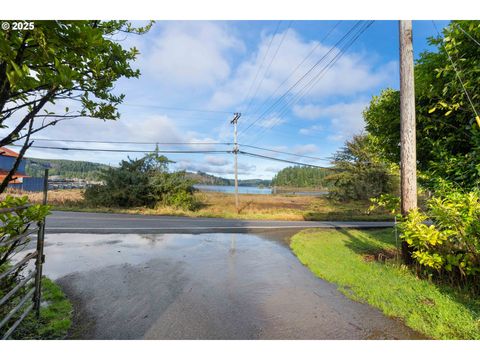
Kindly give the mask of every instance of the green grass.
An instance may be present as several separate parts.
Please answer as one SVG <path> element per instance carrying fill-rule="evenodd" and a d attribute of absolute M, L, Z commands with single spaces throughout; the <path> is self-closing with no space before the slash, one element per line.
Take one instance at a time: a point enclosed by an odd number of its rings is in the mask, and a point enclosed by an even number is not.
<path fill-rule="evenodd" d="M 315 275 L 338 285 L 340 291 L 354 300 L 367 303 L 379 309 L 388 316 L 402 319 L 407 326 L 429 337 L 437 339 L 480 339 L 480 301 L 459 290 L 443 285 L 435 284 L 430 281 L 419 278 L 406 267 L 398 265 L 396 260 L 378 261 L 378 253 L 390 257 L 396 252 L 394 235 L 392 229 L 384 230 L 306 230 L 295 235 L 291 242 L 291 248 L 303 264 L 307 266 Z"/>
<path fill-rule="evenodd" d="M 33 311 L 29 314 L 12 335 L 11 339 L 64 339 L 72 323 L 72 316 L 73 310 L 71 304 L 59 286 L 47 278 L 43 278 L 42 283 L 42 306 L 40 312 L 40 319 L 37 320 Z"/>

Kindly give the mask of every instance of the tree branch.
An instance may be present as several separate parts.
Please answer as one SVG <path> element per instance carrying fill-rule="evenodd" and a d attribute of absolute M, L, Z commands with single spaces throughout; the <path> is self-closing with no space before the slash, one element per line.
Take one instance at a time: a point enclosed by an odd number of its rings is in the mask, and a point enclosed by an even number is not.
<path fill-rule="evenodd" d="M 4 179 L 0 185 L 0 193 L 3 193 L 12 179 L 18 168 L 23 158 L 26 151 L 33 143 L 32 141 L 30 144 L 30 137 L 32 130 L 34 119 L 33 121 L 33 117 L 30 121 L 27 138 L 12 168 Z"/>
<path fill-rule="evenodd" d="M 35 116 L 41 109 L 53 96 L 56 90 L 56 87 L 54 87 L 39 101 L 37 105 L 35 105 L 31 112 L 24 117 L 13 131 L 7 136 L 0 141 L 0 147 L 7 145 L 13 142 L 15 138 L 28 122 L 34 119 Z"/>

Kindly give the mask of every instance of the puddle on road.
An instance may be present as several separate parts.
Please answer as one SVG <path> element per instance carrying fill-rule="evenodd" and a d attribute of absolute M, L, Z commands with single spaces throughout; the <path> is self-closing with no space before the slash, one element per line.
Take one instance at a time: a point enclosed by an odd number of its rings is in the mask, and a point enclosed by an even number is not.
<path fill-rule="evenodd" d="M 265 234 L 201 234 L 197 235 L 177 234 L 142 235 L 132 234 L 49 234 L 46 239 L 44 274 L 58 281 L 74 303 L 76 311 L 73 337 L 103 339 L 358 339 L 417 338 L 415 333 L 397 321 L 385 317 L 378 311 L 366 305 L 347 300 L 333 285 L 314 277 L 297 259 L 278 237 Z"/>

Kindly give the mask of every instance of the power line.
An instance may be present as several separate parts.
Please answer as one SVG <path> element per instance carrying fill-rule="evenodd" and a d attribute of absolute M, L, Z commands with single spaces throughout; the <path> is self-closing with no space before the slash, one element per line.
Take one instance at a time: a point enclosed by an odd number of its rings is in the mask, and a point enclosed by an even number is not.
<path fill-rule="evenodd" d="M 337 46 L 347 39 L 350 34 L 360 25 L 361 21 L 357 21 L 347 33 L 339 40 L 338 40 L 336 44 L 332 46 L 330 50 L 325 54 L 305 73 L 291 86 L 272 104 L 254 121 L 245 129 L 240 132 L 244 133 L 260 120 L 273 109 L 299 84 L 322 63 L 325 58 L 332 52 L 337 48 Z"/>
<path fill-rule="evenodd" d="M 454 23 L 459 29 L 473 41 L 478 45 L 480 46 L 480 42 L 478 41 L 466 31 L 461 27 L 459 23 Z"/>
<path fill-rule="evenodd" d="M 325 160 L 329 160 L 326 158 L 322 158 L 305 155 L 298 154 L 289 152 L 282 151 L 271 149 L 260 147 L 244 144 L 239 144 L 240 146 L 245 147 L 251 148 L 259 150 L 269 151 L 270 152 L 288 155 L 316 160 L 324 161 Z"/>
<path fill-rule="evenodd" d="M 253 157 L 266 159 L 276 161 L 293 164 L 303 166 L 319 168 L 333 170 L 339 170 L 332 168 L 326 167 L 310 164 L 294 161 L 267 156 L 248 152 L 242 151 L 240 151 L 237 153 Z"/>
<path fill-rule="evenodd" d="M 143 145 L 223 145 L 228 146 L 234 144 L 230 142 L 146 142 L 124 141 L 112 141 L 90 140 L 59 139 L 51 139 L 37 138 L 31 140 L 36 141 L 55 142 L 72 143 L 86 143 L 109 144 L 120 144 Z M 327 160 L 329 159 L 315 157 L 296 153 L 283 151 L 261 147 L 253 146 L 245 144 L 238 144 L 238 145 L 251 148 L 282 154 L 305 158 L 309 158 L 315 160 Z M 59 148 L 63 149 L 64 147 L 59 146 L 55 147 L 51 146 L 50 148 Z M 17 146 L 16 144 L 11 146 Z M 34 147 L 39 147 L 37 146 L 31 146 Z"/>
<path fill-rule="evenodd" d="M 31 148 L 48 149 L 52 150 L 73 151 L 100 152 L 134 153 L 150 153 L 154 150 L 141 150 L 118 149 L 110 149 L 88 148 L 61 147 L 45 146 L 38 146 L 32 145 Z M 199 150 L 156 150 L 154 151 L 158 153 L 169 154 L 213 154 L 211 153 L 220 154 L 230 154 L 234 152 L 231 150 L 217 150 L 219 151 L 211 150 L 212 151 L 206 150 L 205 151 Z M 272 157 L 264 155 L 258 154 L 242 151 L 238 151 L 239 154 L 281 162 L 285 163 L 289 163 L 297 165 L 329 169 L 334 169 L 311 164 L 310 164 L 284 159 Z M 21 147 L 23 145 L 15 145 L 13 144 L 9 146 Z"/>
<path fill-rule="evenodd" d="M 265 79 L 269 74 L 269 71 L 273 62 L 275 59 L 284 41 L 289 29 L 290 29 L 292 22 L 293 21 L 290 21 L 280 40 L 275 52 L 274 53 L 259 83 L 258 84 L 254 93 L 250 98 L 250 100 L 247 108 L 245 112 L 245 113 L 249 113 L 248 112 L 252 103 Z M 272 42 L 274 40 L 275 34 L 272 38 Z"/>
<path fill-rule="evenodd" d="M 448 51 L 444 43 L 444 39 L 442 39 L 442 45 L 450 61 L 455 72 L 456 76 L 460 82 L 464 92 L 471 106 L 476 117 L 476 120 L 480 127 L 480 119 L 472 100 L 471 100 L 470 96 L 467 91 L 457 69 L 455 64 Z M 434 20 L 432 20 L 432 22 L 436 30 L 439 37 L 442 37 L 436 25 Z"/>
<path fill-rule="evenodd" d="M 118 144 L 125 144 L 148 145 L 231 145 L 231 143 L 225 142 L 146 142 L 124 141 L 112 141 L 90 140 L 85 140 L 63 139 L 52 139 L 37 138 L 33 139 L 33 141 L 59 142 L 87 143 Z"/>
<path fill-rule="evenodd" d="M 295 104 L 309 92 L 326 74 L 341 58 L 355 41 L 372 25 L 374 21 L 371 21 L 363 25 L 354 36 L 350 39 L 348 43 L 344 44 L 337 53 L 314 77 L 306 84 L 300 90 L 286 105 L 282 108 L 280 116 L 283 116 L 289 108 Z"/>
<path fill-rule="evenodd" d="M 334 25 L 327 33 L 311 50 L 302 60 L 300 63 L 298 63 L 291 73 L 286 77 L 283 81 L 274 91 L 254 112 L 255 113 L 256 113 L 266 104 L 271 100 L 283 86 L 296 72 L 304 63 L 317 49 L 330 35 L 338 26 L 342 21 L 340 20 L 341 21 L 337 21 Z"/>
<path fill-rule="evenodd" d="M 146 153 L 153 152 L 173 154 L 200 154 L 223 153 L 232 153 L 232 150 L 157 150 L 148 150 L 126 149 L 112 149 L 90 148 L 62 147 L 48 146 L 40 146 L 32 145 L 31 148 L 46 149 L 68 151 L 78 151 L 101 152 L 107 152 L 130 153 Z M 18 147 L 22 147 L 22 145 L 18 145 L 12 144 L 11 146 Z"/>
<path fill-rule="evenodd" d="M 279 28 L 282 21 L 280 20 L 277 24 L 277 26 L 272 37 L 273 38 L 271 38 L 264 56 L 263 57 L 252 82 L 246 95 L 243 101 L 244 102 L 248 99 L 255 83 L 256 83 L 259 74 L 262 68 L 267 56 L 269 52 L 275 36 L 277 33 Z M 251 102 L 248 103 L 247 110 L 250 106 Z M 243 114 L 247 113 L 247 111 L 243 111 Z"/>
<path fill-rule="evenodd" d="M 344 44 L 333 58 L 306 84 L 294 95 L 292 99 L 288 101 L 280 108 L 280 112 L 279 119 L 284 116 L 287 111 L 311 90 L 336 63 L 346 52 L 351 45 L 374 23 L 371 21 L 362 26 L 352 38 L 350 39 L 348 43 Z M 257 140 L 265 131 L 271 130 L 276 124 L 277 126 L 278 120 L 270 125 L 271 126 L 265 128 L 256 135 Z M 254 143 L 256 140 L 251 142 Z"/>

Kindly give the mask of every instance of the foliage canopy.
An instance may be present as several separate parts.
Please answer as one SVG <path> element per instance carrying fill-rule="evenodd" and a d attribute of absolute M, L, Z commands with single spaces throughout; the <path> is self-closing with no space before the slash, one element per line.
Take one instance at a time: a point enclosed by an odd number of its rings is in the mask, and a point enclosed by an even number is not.
<path fill-rule="evenodd" d="M 346 142 L 344 147 L 335 153 L 333 162 L 334 167 L 337 171 L 327 178 L 333 183 L 330 189 L 330 196 L 339 200 L 367 200 L 382 194 L 395 192 L 398 186 L 398 177 L 393 175 L 389 165 L 379 158 L 372 143 L 372 139 L 370 135 L 362 134 L 364 135 L 356 135 L 350 140 Z"/>
<path fill-rule="evenodd" d="M 8 30 L 0 32 L 0 128 L 4 129 L 4 136 L 0 141 L 0 146 L 5 146 L 21 139 L 25 140 L 18 162 L 22 158 L 26 150 L 30 145 L 30 135 L 64 120 L 83 117 L 113 120 L 120 118 L 116 107 L 124 100 L 124 94 L 114 92 L 115 82 L 121 78 L 134 78 L 139 76 L 139 71 L 132 68 L 131 63 L 136 59 L 138 52 L 137 48 L 125 49 L 117 40 L 119 36 L 126 33 L 144 34 L 152 24 L 136 29 L 128 21 L 36 21 L 33 30 Z M 12 175 L 8 175 L 0 187 L 0 192 L 4 190 Z"/>
<path fill-rule="evenodd" d="M 308 187 L 323 188 L 327 187 L 328 183 L 326 179 L 327 175 L 331 173 L 331 171 L 327 169 L 318 168 L 301 166 L 296 166 L 292 167 L 288 167 L 281 170 L 276 174 L 272 180 L 272 185 L 275 186 Z"/>
<path fill-rule="evenodd" d="M 476 114 L 473 108 L 480 109 L 480 46 L 474 40 L 480 38 L 480 21 L 453 21 L 443 31 L 443 35 L 429 39 L 430 44 L 436 47 L 436 51 L 427 51 L 421 54 L 415 66 L 416 117 L 417 121 L 417 150 L 418 168 L 426 177 L 427 185 L 433 186 L 437 179 L 444 179 L 463 187 L 472 188 L 478 185 L 480 177 L 480 129 L 476 119 Z M 400 160 L 399 149 L 400 135 L 400 92 L 386 88 L 379 96 L 375 96 L 364 113 L 367 131 L 374 136 L 378 148 L 384 159 L 398 164 Z M 472 108 L 467 92 L 473 104 Z"/>
<path fill-rule="evenodd" d="M 140 159 L 130 159 L 122 161 L 118 168 L 108 168 L 101 171 L 100 177 L 103 181 L 104 185 L 93 185 L 85 190 L 85 200 L 95 206 L 118 207 L 154 207 L 158 205 L 165 205 L 183 208 L 190 210 L 195 209 L 196 203 L 193 194 L 193 181 L 186 178 L 184 172 L 168 172 L 168 164 L 172 162 L 164 156 L 160 156 L 157 152 L 153 152 Z"/>

